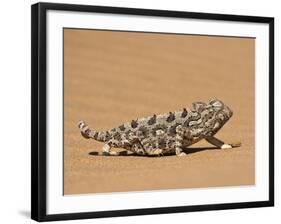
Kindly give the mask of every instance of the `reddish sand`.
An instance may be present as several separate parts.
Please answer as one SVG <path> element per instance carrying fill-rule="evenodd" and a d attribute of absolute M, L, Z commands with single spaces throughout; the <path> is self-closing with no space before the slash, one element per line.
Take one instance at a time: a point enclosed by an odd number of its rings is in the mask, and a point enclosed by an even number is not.
<path fill-rule="evenodd" d="M 188 35 L 175 35 L 65 29 L 64 34 L 64 155 L 64 194 L 71 194 L 149 190 L 225 186 L 250 185 L 255 184 L 255 145 L 254 124 L 255 118 L 254 109 L 255 105 L 254 74 L 255 39 L 246 38 L 237 38 L 215 37 Z M 94 152 L 100 152 L 103 144 L 95 141 L 82 138 L 77 127 L 77 122 L 83 118 L 91 127 L 97 130 L 104 130 L 114 127 L 134 118 L 172 111 L 191 106 L 193 101 L 206 101 L 215 97 L 222 100 L 233 109 L 234 114 L 230 121 L 224 126 L 216 136 L 226 142 L 242 142 L 242 147 L 225 150 L 215 149 L 204 141 L 199 142 L 190 149 L 185 157 L 168 156 L 164 157 L 154 157 L 126 156 L 114 157 L 94 156 Z"/>

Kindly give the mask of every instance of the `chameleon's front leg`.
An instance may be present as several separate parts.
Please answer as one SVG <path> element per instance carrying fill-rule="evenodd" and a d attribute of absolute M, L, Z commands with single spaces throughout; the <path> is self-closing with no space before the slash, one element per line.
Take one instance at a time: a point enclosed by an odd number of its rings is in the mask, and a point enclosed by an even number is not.
<path fill-rule="evenodd" d="M 209 142 L 211 144 L 219 148 L 224 149 L 229 149 L 234 147 L 238 147 L 241 146 L 241 143 L 233 144 L 227 144 L 222 141 L 218 139 L 213 136 L 208 136 L 210 137 L 206 137 L 205 140 Z"/>

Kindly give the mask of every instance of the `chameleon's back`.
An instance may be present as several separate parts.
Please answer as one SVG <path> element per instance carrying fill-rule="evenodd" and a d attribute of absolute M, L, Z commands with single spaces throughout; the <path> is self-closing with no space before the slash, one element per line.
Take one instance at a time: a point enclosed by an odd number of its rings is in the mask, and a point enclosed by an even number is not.
<path fill-rule="evenodd" d="M 195 143 L 207 136 L 213 136 L 226 122 L 232 115 L 232 111 L 219 100 L 211 100 L 208 104 L 200 102 L 193 103 L 193 109 L 184 109 L 180 111 L 165 113 L 167 114 L 154 115 L 150 117 L 141 118 L 124 124 L 110 131 L 114 135 L 118 130 L 120 135 L 125 135 L 125 139 L 130 139 L 130 136 L 134 136 L 139 139 L 143 147 L 146 151 L 159 148 L 165 150 L 165 151 L 174 150 L 176 146 L 176 138 L 177 132 L 176 130 L 178 126 L 182 126 L 185 132 L 183 141 L 185 147 Z"/>

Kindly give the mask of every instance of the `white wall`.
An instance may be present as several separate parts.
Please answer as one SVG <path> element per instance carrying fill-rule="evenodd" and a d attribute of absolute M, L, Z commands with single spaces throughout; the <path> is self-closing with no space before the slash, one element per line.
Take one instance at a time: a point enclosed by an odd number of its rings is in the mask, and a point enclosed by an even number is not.
<path fill-rule="evenodd" d="M 1 126 L 0 131 L 0 223 L 35 223 L 29 219 L 30 209 L 30 5 L 36 1 L 13 0 L 15 1 L 2 1 L 0 8 L 0 56 L 0 122 Z M 280 58 L 280 8 L 278 0 L 274 1 L 218 0 L 204 1 L 200 0 L 194 1 L 166 0 L 102 0 L 72 0 L 64 1 L 59 2 L 70 3 L 100 5 L 178 10 L 202 12 L 251 15 L 275 17 L 275 54 L 276 58 L 275 75 L 275 86 L 280 83 L 280 68 L 279 64 Z M 147 222 L 168 223 L 214 223 L 218 224 L 227 222 L 228 224 L 247 223 L 275 223 L 281 218 L 280 191 L 280 167 L 279 163 L 281 142 L 279 137 L 281 124 L 280 117 L 276 116 L 276 151 L 275 157 L 276 165 L 276 206 L 272 208 L 266 208 L 220 211 L 203 212 L 161 215 L 128 217 L 78 221 L 60 222 L 61 223 L 143 223 Z M 276 101 L 276 115 L 281 113 L 280 101 Z M 281 95 L 281 90 L 276 90 L 276 99 Z"/>

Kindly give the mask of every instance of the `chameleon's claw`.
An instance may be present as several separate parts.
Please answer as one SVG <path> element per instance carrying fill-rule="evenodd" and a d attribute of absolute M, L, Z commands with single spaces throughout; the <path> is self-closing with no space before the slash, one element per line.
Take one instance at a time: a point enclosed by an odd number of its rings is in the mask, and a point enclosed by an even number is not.
<path fill-rule="evenodd" d="M 111 154 L 108 152 L 103 151 L 102 154 L 104 156 L 109 156 Z"/>
<path fill-rule="evenodd" d="M 114 151 L 110 151 L 108 152 L 104 151 L 103 150 L 102 155 L 107 156 L 117 156 L 120 154 L 118 152 Z"/>
<path fill-rule="evenodd" d="M 221 149 L 228 149 L 232 148 L 232 146 L 228 144 L 223 144 L 221 147 Z"/>
<path fill-rule="evenodd" d="M 220 149 L 228 149 L 236 147 L 240 147 L 242 145 L 241 142 L 236 142 L 238 143 L 224 144 L 220 147 L 222 148 Z"/>
<path fill-rule="evenodd" d="M 235 147 L 241 147 L 242 143 L 240 142 L 237 142 L 229 144 L 234 148 Z"/>
<path fill-rule="evenodd" d="M 177 156 L 182 157 L 188 155 L 184 152 L 180 152 L 182 153 L 177 154 Z"/>

